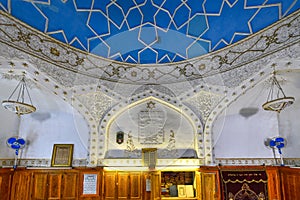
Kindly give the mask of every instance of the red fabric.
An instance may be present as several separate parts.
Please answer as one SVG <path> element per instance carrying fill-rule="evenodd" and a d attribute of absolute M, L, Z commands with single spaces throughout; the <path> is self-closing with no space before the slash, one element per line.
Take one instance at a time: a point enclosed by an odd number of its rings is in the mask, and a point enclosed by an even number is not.
<path fill-rule="evenodd" d="M 267 188 L 267 175 L 265 171 L 228 171 L 222 170 L 221 173 L 222 181 L 222 185 L 223 195 L 225 200 L 266 200 L 268 199 Z"/>

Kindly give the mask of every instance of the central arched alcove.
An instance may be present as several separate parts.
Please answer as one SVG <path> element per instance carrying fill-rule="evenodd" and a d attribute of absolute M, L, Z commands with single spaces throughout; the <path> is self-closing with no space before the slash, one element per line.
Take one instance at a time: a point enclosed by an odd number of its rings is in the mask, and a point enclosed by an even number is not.
<path fill-rule="evenodd" d="M 181 104 L 181 106 L 175 105 L 155 97 L 150 96 L 128 104 L 124 106 L 116 105 L 119 110 L 114 113 L 108 113 L 107 116 L 100 126 L 103 128 L 100 132 L 105 132 L 106 137 L 104 159 L 109 159 L 118 158 L 122 159 L 135 158 L 142 158 L 142 149 L 153 148 L 157 149 L 157 155 L 158 159 L 172 159 L 189 158 L 194 159 L 203 156 L 202 149 L 203 149 L 202 145 L 197 143 L 202 139 L 198 138 L 202 136 L 202 126 L 199 119 L 197 117 L 191 110 Z"/>

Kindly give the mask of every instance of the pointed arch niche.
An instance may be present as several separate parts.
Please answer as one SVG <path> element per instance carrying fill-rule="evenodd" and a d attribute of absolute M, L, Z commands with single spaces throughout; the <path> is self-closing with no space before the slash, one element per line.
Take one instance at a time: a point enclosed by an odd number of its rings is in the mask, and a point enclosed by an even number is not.
<path fill-rule="evenodd" d="M 103 119 L 100 125 L 100 135 L 104 136 L 105 140 L 103 150 L 102 164 L 112 166 L 112 165 L 125 166 L 129 164 L 136 166 L 142 165 L 142 149 L 153 148 L 157 149 L 157 166 L 174 165 L 200 165 L 203 155 L 203 142 L 202 125 L 198 117 L 188 108 L 176 101 L 168 102 L 152 96 L 133 102 L 126 105 L 116 105 Z"/>

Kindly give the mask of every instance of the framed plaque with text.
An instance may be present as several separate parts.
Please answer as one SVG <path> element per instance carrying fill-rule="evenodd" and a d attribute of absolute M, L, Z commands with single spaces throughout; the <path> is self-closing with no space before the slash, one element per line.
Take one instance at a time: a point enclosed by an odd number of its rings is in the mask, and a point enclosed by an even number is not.
<path fill-rule="evenodd" d="M 83 195 L 90 195 L 97 194 L 97 185 L 98 179 L 97 174 L 84 174 L 83 183 Z"/>
<path fill-rule="evenodd" d="M 93 197 L 97 198 L 98 196 L 100 199 L 100 187 L 101 177 L 100 172 L 86 171 L 88 172 L 81 172 L 81 174 L 79 180 L 81 184 L 80 195 L 80 197 L 84 198 L 85 197 Z"/>
<path fill-rule="evenodd" d="M 71 167 L 72 163 L 73 155 L 73 150 L 74 144 L 54 144 L 53 149 L 52 157 L 51 162 L 51 166 L 54 167 Z"/>

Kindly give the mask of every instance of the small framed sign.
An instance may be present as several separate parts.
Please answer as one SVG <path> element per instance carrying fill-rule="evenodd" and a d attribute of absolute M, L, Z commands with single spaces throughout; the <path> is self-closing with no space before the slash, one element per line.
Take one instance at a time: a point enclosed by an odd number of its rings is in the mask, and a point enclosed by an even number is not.
<path fill-rule="evenodd" d="M 98 178 L 97 174 L 87 173 L 89 174 L 84 174 L 83 181 L 83 195 L 94 195 L 98 194 L 98 183 L 97 176 Z"/>
<path fill-rule="evenodd" d="M 72 165 L 73 155 L 73 150 L 74 144 L 54 144 L 53 149 L 52 157 L 51 162 L 51 166 L 54 167 L 69 167 Z"/>

